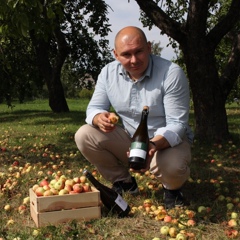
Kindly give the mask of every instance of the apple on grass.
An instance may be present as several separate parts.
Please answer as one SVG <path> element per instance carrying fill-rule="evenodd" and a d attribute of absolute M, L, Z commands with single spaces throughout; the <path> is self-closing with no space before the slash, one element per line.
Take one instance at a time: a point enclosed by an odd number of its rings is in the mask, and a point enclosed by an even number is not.
<path fill-rule="evenodd" d="M 174 237 L 175 238 L 178 232 L 177 229 L 178 228 L 172 227 L 169 228 L 169 233 L 170 237 Z"/>
<path fill-rule="evenodd" d="M 178 233 L 176 236 L 176 240 L 187 240 L 187 236 L 186 235 L 182 233 Z"/>
<path fill-rule="evenodd" d="M 236 220 L 235 219 L 231 219 L 228 221 L 228 225 L 231 227 L 236 227 L 238 225 Z"/>
<path fill-rule="evenodd" d="M 168 235 L 169 231 L 169 227 L 167 226 L 162 226 L 160 229 L 160 233 L 163 235 Z"/>

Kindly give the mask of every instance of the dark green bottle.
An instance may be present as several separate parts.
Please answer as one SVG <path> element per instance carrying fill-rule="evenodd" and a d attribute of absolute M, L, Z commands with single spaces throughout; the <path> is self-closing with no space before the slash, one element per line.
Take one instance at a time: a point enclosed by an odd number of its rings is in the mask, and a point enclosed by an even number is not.
<path fill-rule="evenodd" d="M 110 188 L 109 188 L 101 183 L 90 173 L 86 170 L 85 169 L 83 173 L 91 183 L 98 189 L 100 193 L 100 197 L 102 202 L 104 206 L 114 213 L 118 214 L 119 217 L 123 217 L 127 216 L 130 211 L 130 208 L 128 204 L 117 192 Z"/>
<path fill-rule="evenodd" d="M 145 169 L 146 167 L 146 161 L 148 153 L 149 138 L 147 121 L 149 112 L 149 108 L 148 106 L 144 106 L 142 113 L 141 120 L 137 129 L 135 133 L 132 138 L 132 141 L 130 149 L 129 162 L 129 167 L 136 170 Z"/>

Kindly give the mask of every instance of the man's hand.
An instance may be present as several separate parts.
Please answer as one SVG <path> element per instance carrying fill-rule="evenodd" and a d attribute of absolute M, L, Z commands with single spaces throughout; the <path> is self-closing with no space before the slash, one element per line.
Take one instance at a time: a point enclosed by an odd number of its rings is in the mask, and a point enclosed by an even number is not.
<path fill-rule="evenodd" d="M 145 169 L 136 170 L 131 168 L 130 171 L 134 172 L 138 172 L 143 173 L 149 170 L 150 168 L 150 164 L 154 155 L 154 154 L 157 150 L 155 145 L 154 145 L 150 142 L 149 141 L 148 155 L 146 161 L 147 162 L 146 167 Z M 131 152 L 127 152 L 127 156 L 129 157 L 129 153 Z"/>
<path fill-rule="evenodd" d="M 110 132 L 114 130 L 115 126 L 115 125 L 118 121 L 118 116 L 114 113 L 104 112 L 99 114 L 98 114 L 94 117 L 93 122 L 94 126 L 97 126 L 101 131 L 106 132 Z"/>

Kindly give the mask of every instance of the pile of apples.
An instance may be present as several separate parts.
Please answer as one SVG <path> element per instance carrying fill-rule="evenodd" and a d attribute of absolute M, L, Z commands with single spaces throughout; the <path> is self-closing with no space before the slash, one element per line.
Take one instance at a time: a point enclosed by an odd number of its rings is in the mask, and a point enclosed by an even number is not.
<path fill-rule="evenodd" d="M 91 187 L 87 181 L 86 183 L 86 177 L 84 176 L 76 177 L 72 178 L 68 178 L 64 175 L 61 175 L 63 176 L 53 178 L 53 179 L 49 181 L 45 178 L 40 181 L 39 184 L 35 184 L 32 188 L 32 189 L 38 197 L 43 196 L 62 195 L 71 194 L 77 194 L 85 192 L 90 192 L 92 191 Z"/>

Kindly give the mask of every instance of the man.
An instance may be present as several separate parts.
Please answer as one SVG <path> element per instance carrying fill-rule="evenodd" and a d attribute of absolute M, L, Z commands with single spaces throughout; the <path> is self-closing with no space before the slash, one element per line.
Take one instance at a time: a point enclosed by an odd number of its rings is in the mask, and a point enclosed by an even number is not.
<path fill-rule="evenodd" d="M 191 159 L 190 141 L 192 141 L 192 133 L 188 126 L 189 104 L 189 89 L 188 82 L 182 69 L 174 63 L 151 54 L 151 43 L 147 41 L 146 37 L 142 30 L 136 27 L 128 26 L 119 31 L 115 39 L 115 46 L 114 53 L 116 61 L 110 63 L 103 68 L 99 76 L 93 96 L 87 108 L 87 116 L 86 120 L 87 124 L 83 125 L 75 134 L 75 140 L 78 148 L 86 159 L 95 166 L 103 177 L 107 180 L 113 183 L 113 188 L 121 194 L 127 192 L 133 194 L 139 191 L 135 178 L 130 175 L 128 165 L 128 153 L 131 143 L 131 139 L 139 123 L 143 106 L 149 106 L 148 126 L 150 139 L 148 155 L 148 167 L 139 171 L 143 172 L 150 170 L 162 184 L 164 189 L 164 200 L 166 208 L 170 209 L 176 206 L 181 206 L 184 204 L 181 189 L 183 185 L 189 176 L 189 166 Z M 110 111 L 111 105 L 122 121 L 122 126 L 112 124 L 109 119 Z"/>

